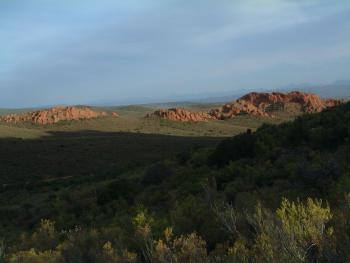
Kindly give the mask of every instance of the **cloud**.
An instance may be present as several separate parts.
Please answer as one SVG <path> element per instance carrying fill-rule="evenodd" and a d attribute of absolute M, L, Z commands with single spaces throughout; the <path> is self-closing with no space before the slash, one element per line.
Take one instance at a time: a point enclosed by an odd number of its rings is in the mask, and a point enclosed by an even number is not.
<path fill-rule="evenodd" d="M 197 45 L 212 45 L 227 41 L 233 41 L 237 39 L 254 35 L 273 32 L 279 30 L 287 30 L 292 27 L 314 22 L 323 19 L 328 16 L 333 15 L 344 9 L 335 8 L 336 4 L 329 8 L 327 4 L 322 4 L 323 8 L 320 10 L 317 9 L 319 3 L 324 1 L 313 0 L 308 1 L 290 0 L 252 0 L 250 1 L 233 1 L 230 7 L 226 9 L 226 14 L 227 18 L 225 22 L 214 27 L 204 32 L 193 37 L 192 42 Z M 314 7 L 318 12 L 310 12 Z"/>
<path fill-rule="evenodd" d="M 83 1 L 63 1 L 51 7 L 42 1 L 37 0 L 36 5 L 25 10 L 20 5 L 12 10 L 15 20 L 11 19 L 8 14 L 0 19 L 6 30 L 0 31 L 0 36 L 9 41 L 0 44 L 0 49 L 4 51 L 0 68 L 0 90 L 6 91 L 0 103 L 11 101 L 22 104 L 77 103 L 83 103 L 94 97 L 100 99 L 112 97 L 129 97 L 134 95 L 153 94 L 165 95 L 174 90 L 185 94 L 190 88 L 195 92 L 208 91 L 212 88 L 227 89 L 232 82 L 245 86 L 252 83 L 259 72 L 266 72 L 265 77 L 271 84 L 276 77 L 274 73 L 279 65 L 291 66 L 295 72 L 303 70 L 307 67 L 317 69 L 320 64 L 329 62 L 338 65 L 335 61 L 349 57 L 350 36 L 348 18 L 350 14 L 349 6 L 339 2 L 330 4 L 327 0 L 234 0 L 169 0 L 159 1 L 143 0 L 121 1 L 103 0 L 104 5 L 91 0 L 82 5 Z M 295 82 L 294 73 L 285 79 L 286 84 Z M 342 71 L 335 67 L 329 74 Z M 18 99 L 16 94 L 26 94 Z M 257 77 L 256 86 L 260 86 Z M 14 21 L 19 17 L 21 22 Z M 248 82 L 247 75 L 251 76 Z"/>

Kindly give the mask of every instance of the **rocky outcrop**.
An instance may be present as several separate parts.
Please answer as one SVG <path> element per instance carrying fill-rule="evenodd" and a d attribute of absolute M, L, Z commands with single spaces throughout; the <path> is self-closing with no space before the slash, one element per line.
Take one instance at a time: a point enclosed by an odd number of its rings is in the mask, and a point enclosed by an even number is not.
<path fill-rule="evenodd" d="M 250 93 L 242 97 L 233 103 L 227 104 L 217 109 L 210 110 L 209 115 L 216 119 L 229 119 L 241 114 L 247 114 L 257 116 L 271 116 L 271 110 L 275 107 L 284 109 L 287 104 L 295 104 L 299 105 L 302 112 L 309 113 L 319 112 L 328 107 L 333 107 L 341 104 L 342 100 L 326 99 L 322 99 L 318 96 L 314 94 L 311 94 L 295 91 L 288 93 L 281 93 L 277 92 L 269 93 L 258 93 L 256 92 Z"/>
<path fill-rule="evenodd" d="M 161 109 L 156 111 L 152 114 L 147 116 L 155 116 L 174 121 L 205 121 L 214 119 L 219 120 L 229 119 L 239 115 L 245 114 L 253 116 L 266 117 L 272 117 L 275 110 L 289 110 L 294 107 L 287 107 L 293 105 L 299 106 L 301 112 L 310 113 L 319 112 L 326 108 L 340 105 L 344 101 L 331 99 L 323 99 L 314 94 L 304 93 L 295 91 L 288 93 L 281 93 L 277 92 L 269 93 L 262 93 L 252 92 L 231 103 L 226 104 L 219 108 L 210 110 L 207 112 L 192 112 L 183 108 Z"/>
<path fill-rule="evenodd" d="M 214 118 L 206 112 L 194 112 L 181 108 L 171 108 L 169 109 L 164 109 L 156 110 L 153 114 L 149 115 L 148 116 L 148 117 L 153 116 L 160 117 L 158 118 L 166 119 L 174 121 L 189 122 L 191 121 L 194 122 L 206 121 Z"/>
<path fill-rule="evenodd" d="M 219 108 L 210 110 L 208 113 L 210 115 L 215 119 L 221 120 L 228 119 L 235 117 L 235 116 L 245 114 L 257 116 L 268 116 L 270 115 L 260 108 L 253 105 L 242 100 L 237 100 L 237 101 L 231 104 L 226 104 Z"/>
<path fill-rule="evenodd" d="M 102 117 L 109 115 L 105 112 L 101 111 L 95 111 L 88 107 L 78 107 L 70 106 L 68 107 L 56 107 L 48 109 L 35 111 L 19 114 L 11 114 L 6 116 L 0 117 L 1 122 L 2 121 L 14 123 L 23 122 L 30 122 L 41 125 L 52 124 L 62 121 L 73 121 L 90 119 Z M 116 113 L 111 116 L 117 116 Z"/>

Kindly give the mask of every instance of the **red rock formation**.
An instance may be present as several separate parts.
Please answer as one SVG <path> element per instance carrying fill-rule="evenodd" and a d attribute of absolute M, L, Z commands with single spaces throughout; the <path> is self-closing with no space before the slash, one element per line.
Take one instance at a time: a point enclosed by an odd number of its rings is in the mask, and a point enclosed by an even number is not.
<path fill-rule="evenodd" d="M 272 116 L 268 109 L 277 105 L 283 109 L 287 105 L 291 105 L 295 104 L 299 105 L 302 111 L 306 113 L 310 113 L 319 112 L 328 107 L 333 107 L 341 104 L 344 101 L 331 99 L 322 99 L 318 96 L 314 94 L 311 94 L 295 91 L 288 93 L 281 93 L 277 92 L 269 93 L 262 93 L 252 92 L 231 103 L 226 104 L 218 109 L 211 109 L 208 113 L 202 112 L 192 112 L 184 109 L 174 108 L 165 110 L 163 109 L 155 111 L 152 115 L 165 119 L 176 121 L 206 121 L 212 119 L 222 120 L 229 119 L 241 114 L 246 114 L 256 116 Z"/>
<path fill-rule="evenodd" d="M 257 93 L 255 92 L 247 94 L 231 104 L 227 104 L 220 108 L 209 111 L 209 114 L 216 119 L 227 119 L 232 118 L 240 114 L 247 114 L 257 116 L 272 116 L 265 110 L 272 105 L 278 104 L 284 106 L 291 103 L 297 104 L 301 106 L 302 111 L 308 113 L 319 112 L 328 107 L 333 107 L 341 104 L 343 102 L 341 100 L 337 100 L 329 99 L 325 100 L 314 94 L 303 93 L 301 92 L 296 91 L 288 93 L 280 93 L 276 92 L 270 93 Z"/>
<path fill-rule="evenodd" d="M 73 107 L 56 107 L 44 110 L 40 110 L 19 114 L 11 114 L 6 116 L 0 117 L 1 121 L 18 123 L 16 122 L 30 122 L 43 125 L 48 124 L 53 124 L 62 121 L 79 120 L 83 120 L 101 117 L 109 115 L 105 112 L 95 111 L 88 107 Z"/>
<path fill-rule="evenodd" d="M 268 116 L 268 114 L 263 110 L 258 107 L 257 107 L 250 103 L 244 102 L 246 101 L 237 100 L 237 101 L 231 104 L 226 104 L 223 106 L 217 109 L 213 109 L 208 112 L 209 116 L 210 115 L 216 119 L 220 120 L 229 119 L 241 114 L 247 114 L 257 116 Z"/>
<path fill-rule="evenodd" d="M 156 111 L 152 114 L 147 116 L 155 116 L 159 117 L 163 119 L 168 119 L 168 120 L 185 122 L 194 121 L 192 122 L 206 121 L 214 118 L 207 113 L 203 112 L 193 112 L 180 108 L 171 108 L 171 109 L 164 110 L 166 109 L 161 109 Z"/>

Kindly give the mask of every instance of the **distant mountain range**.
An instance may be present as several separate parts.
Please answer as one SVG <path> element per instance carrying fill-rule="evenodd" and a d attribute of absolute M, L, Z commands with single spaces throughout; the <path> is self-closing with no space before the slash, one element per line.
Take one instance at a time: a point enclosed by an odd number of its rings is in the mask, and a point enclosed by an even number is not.
<path fill-rule="evenodd" d="M 322 97 L 350 99 L 350 80 L 340 80 L 330 84 L 316 85 L 308 84 L 290 85 L 283 88 L 277 90 L 283 92 L 297 90 L 311 93 L 315 93 Z"/>
<path fill-rule="evenodd" d="M 149 97 L 131 98 L 117 101 L 111 100 L 89 102 L 85 104 L 87 105 L 103 107 L 113 106 L 134 105 L 141 105 L 153 107 L 187 107 L 193 104 L 219 104 L 233 101 L 250 92 L 256 91 L 259 92 L 282 92 L 299 91 L 316 94 L 323 98 L 333 98 L 350 100 L 350 80 L 339 80 L 329 84 L 312 84 L 308 83 L 292 84 L 280 88 L 268 89 L 269 88 L 244 89 L 237 91 L 211 92 L 208 93 L 192 94 L 183 95 L 175 94 L 163 97 Z M 30 110 L 28 109 L 0 109 L 0 115 L 3 115 L 11 113 L 18 113 Z M 38 108 L 48 108 L 55 105 L 44 107 L 35 107 Z"/>
<path fill-rule="evenodd" d="M 308 83 L 296 84 L 291 84 L 284 87 L 272 89 L 263 89 L 249 90 L 251 91 L 244 90 L 240 92 L 233 92 L 229 95 L 216 96 L 200 99 L 190 100 L 197 103 L 218 103 L 227 102 L 235 100 L 249 92 L 255 91 L 262 92 L 283 92 L 300 91 L 310 93 L 314 93 L 324 98 L 337 98 L 341 99 L 350 100 L 350 80 L 339 80 L 329 84 L 312 84 Z"/>

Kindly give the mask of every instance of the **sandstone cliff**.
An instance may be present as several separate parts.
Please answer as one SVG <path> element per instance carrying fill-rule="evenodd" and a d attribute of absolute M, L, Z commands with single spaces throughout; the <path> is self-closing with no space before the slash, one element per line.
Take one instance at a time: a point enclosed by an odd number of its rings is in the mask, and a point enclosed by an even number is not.
<path fill-rule="evenodd" d="M 275 107 L 283 109 L 287 104 L 295 104 L 299 105 L 302 112 L 309 113 L 319 112 L 328 107 L 333 107 L 341 104 L 342 100 L 326 99 L 321 99 L 318 95 L 295 91 L 288 93 L 281 93 L 277 92 L 269 93 L 259 93 L 255 92 L 247 94 L 236 101 L 225 105 L 217 109 L 210 110 L 208 113 L 216 119 L 227 119 L 232 118 L 240 114 L 247 114 L 257 116 L 271 116 L 270 110 Z"/>
<path fill-rule="evenodd" d="M 99 111 L 95 111 L 88 107 L 76 107 L 70 106 L 68 107 L 56 107 L 48 109 L 29 112 L 24 113 L 20 114 L 12 114 L 0 117 L 0 121 L 17 123 L 20 122 L 30 122 L 43 125 L 49 124 L 53 124 L 62 121 L 71 121 L 91 119 L 105 116 L 109 115 L 105 112 Z M 118 116 L 115 112 L 112 116 Z"/>
<path fill-rule="evenodd" d="M 207 113 L 203 112 L 194 112 L 180 108 L 172 108 L 170 109 L 161 109 L 156 111 L 152 114 L 151 115 L 159 117 L 163 119 L 166 119 L 174 121 L 180 121 L 185 122 L 194 121 L 192 122 L 206 121 L 210 119 L 213 119 L 213 117 Z"/>
<path fill-rule="evenodd" d="M 269 93 L 262 93 L 252 92 L 231 103 L 226 104 L 219 108 L 210 110 L 207 112 L 192 112 L 188 110 L 180 108 L 174 108 L 165 110 L 163 109 L 155 111 L 152 115 L 165 119 L 176 121 L 205 121 L 213 119 L 220 120 L 233 118 L 238 115 L 245 114 L 256 116 L 269 117 L 273 116 L 273 111 L 277 109 L 280 110 L 284 110 L 288 111 L 290 105 L 295 105 L 299 107 L 301 112 L 310 113 L 319 112 L 328 107 L 333 107 L 341 104 L 344 101 L 331 99 L 323 99 L 314 94 L 304 93 L 295 91 L 288 93 L 281 93 L 277 92 Z"/>

